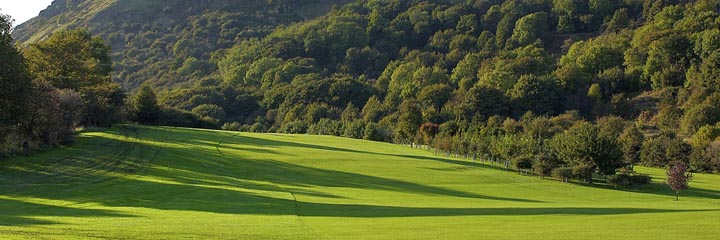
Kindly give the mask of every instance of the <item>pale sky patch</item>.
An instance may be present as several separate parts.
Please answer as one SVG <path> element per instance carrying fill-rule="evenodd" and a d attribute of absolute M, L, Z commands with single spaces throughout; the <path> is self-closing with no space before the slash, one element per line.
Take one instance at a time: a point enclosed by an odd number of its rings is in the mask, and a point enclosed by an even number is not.
<path fill-rule="evenodd" d="M 38 16 L 40 11 L 45 9 L 51 4 L 52 0 L 0 0 L 0 13 L 11 16 L 15 20 L 14 24 L 17 25 L 21 24 L 34 17 Z"/>

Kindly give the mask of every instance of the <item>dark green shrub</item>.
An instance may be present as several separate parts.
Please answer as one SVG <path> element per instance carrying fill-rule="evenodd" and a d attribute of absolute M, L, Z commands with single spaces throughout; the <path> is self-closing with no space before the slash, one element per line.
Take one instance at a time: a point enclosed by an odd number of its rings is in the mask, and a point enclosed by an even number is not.
<path fill-rule="evenodd" d="M 571 168 L 565 167 L 561 167 L 554 169 L 552 172 L 553 177 L 554 177 L 562 181 L 563 182 L 568 182 L 569 178 L 573 176 L 573 172 Z"/>
<path fill-rule="evenodd" d="M 616 186 L 643 186 L 647 185 L 651 183 L 651 178 L 649 175 L 641 174 L 619 174 L 617 175 L 612 175 L 607 177 L 607 183 Z"/>
<path fill-rule="evenodd" d="M 303 121 L 299 120 L 295 120 L 284 125 L 281 130 L 282 133 L 291 134 L 303 134 L 307 132 L 307 125 L 308 124 Z"/>
<path fill-rule="evenodd" d="M 572 167 L 572 173 L 573 177 L 578 179 L 583 180 L 588 183 L 592 183 L 592 175 L 594 171 L 594 169 L 592 165 L 584 164 L 580 164 Z"/>
<path fill-rule="evenodd" d="M 540 153 L 534 160 L 532 167 L 533 173 L 543 177 L 552 175 L 552 171 L 559 165 L 559 160 L 551 154 L 544 154 Z"/>
<path fill-rule="evenodd" d="M 265 132 L 265 126 L 261 123 L 257 122 L 250 126 L 249 131 L 251 132 L 260 133 Z"/>
<path fill-rule="evenodd" d="M 527 155 L 522 155 L 524 156 L 519 156 L 513 159 L 513 164 L 518 170 L 522 170 L 522 171 L 530 169 L 533 167 L 533 159 L 532 157 Z"/>
<path fill-rule="evenodd" d="M 340 136 L 343 132 L 343 122 L 326 118 L 322 118 L 316 123 L 310 125 L 308 129 L 308 134 L 323 135 L 329 135 Z"/>
<path fill-rule="evenodd" d="M 233 131 L 240 131 L 241 127 L 242 129 L 242 124 L 241 124 L 237 122 L 233 122 L 231 123 L 225 123 L 221 128 L 222 130 Z"/>

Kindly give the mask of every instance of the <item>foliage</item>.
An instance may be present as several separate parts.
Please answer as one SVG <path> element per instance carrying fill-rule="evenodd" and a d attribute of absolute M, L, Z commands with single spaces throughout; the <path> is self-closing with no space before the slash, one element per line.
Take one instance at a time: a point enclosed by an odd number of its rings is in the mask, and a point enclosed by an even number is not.
<path fill-rule="evenodd" d="M 644 137 L 642 133 L 638 129 L 638 128 L 633 125 L 632 126 L 625 128 L 622 133 L 619 137 L 618 140 L 622 147 L 623 157 L 624 162 L 630 166 L 632 166 L 639 162 L 641 158 L 641 152 L 643 148 Z"/>
<path fill-rule="evenodd" d="M 201 117 L 208 117 L 212 119 L 218 120 L 220 121 L 225 119 L 226 118 L 226 114 L 223 108 L 214 104 L 201 104 L 203 105 L 199 105 L 192 109 L 192 112 L 197 115 Z"/>
<path fill-rule="evenodd" d="M 32 109 L 30 109 L 32 89 L 31 79 L 28 73 L 27 67 L 23 61 L 23 57 L 17 48 L 13 44 L 13 40 L 11 34 L 13 22 L 9 16 L 0 13 L 0 64 L 2 67 L 0 70 L 0 158 L 7 154 L 8 145 L 14 145 L 10 139 L 17 128 L 21 124 L 28 121 L 31 116 Z"/>
<path fill-rule="evenodd" d="M 563 182 L 568 182 L 569 179 L 573 176 L 572 169 L 567 167 L 561 167 L 557 168 L 552 171 L 552 175 L 556 178 L 560 179 Z"/>
<path fill-rule="evenodd" d="M 618 175 L 609 176 L 607 180 L 608 184 L 616 186 L 634 186 L 639 187 L 647 185 L 651 183 L 653 179 L 649 175 L 641 174 L 616 174 Z"/>
<path fill-rule="evenodd" d="M 14 34 L 21 43 L 30 44 L 66 29 L 84 28 L 94 35 L 100 36 L 113 47 L 110 56 L 115 64 L 114 80 L 133 91 L 139 89 L 146 81 L 154 87 L 179 86 L 189 82 L 197 82 L 207 74 L 215 72 L 218 58 L 237 41 L 266 36 L 276 27 L 313 18 L 329 12 L 334 4 L 345 4 L 349 0 L 263 1 L 239 1 L 211 0 L 207 2 L 179 1 L 174 2 L 148 1 L 143 2 L 123 1 L 111 4 L 94 1 L 60 1 L 52 3 L 48 11 L 41 12 L 39 16 L 19 26 Z"/>
<path fill-rule="evenodd" d="M 158 120 L 158 116 L 160 112 L 160 108 L 159 108 L 154 90 L 150 87 L 146 85 L 140 89 L 134 98 L 133 102 L 133 106 L 135 113 L 135 118 L 137 122 L 147 124 L 154 124 Z"/>
<path fill-rule="evenodd" d="M 681 123 L 682 128 L 685 132 L 689 134 L 693 134 L 700 129 L 703 125 L 712 125 L 720 121 L 720 109 L 716 106 L 711 105 L 707 104 L 702 104 L 692 107 L 683 117 Z"/>
<path fill-rule="evenodd" d="M 667 172 L 667 183 L 672 190 L 676 192 L 676 201 L 678 201 L 678 194 L 687 189 L 689 182 L 693 179 L 693 175 L 689 171 L 688 165 L 681 161 L 677 161 L 672 165 L 671 165 Z"/>
<path fill-rule="evenodd" d="M 616 139 L 600 134 L 600 130 L 598 127 L 588 123 L 580 122 L 565 132 L 556 136 L 553 140 L 553 148 L 557 156 L 572 167 L 575 175 L 585 177 L 584 180 L 592 183 L 591 174 L 597 170 L 600 173 L 606 175 L 614 175 L 617 169 L 623 166 L 622 161 L 622 151 Z"/>
<path fill-rule="evenodd" d="M 288 134 L 303 134 L 307 132 L 307 123 L 303 121 L 299 120 L 294 120 L 296 121 L 289 122 L 284 125 L 281 129 L 280 132 Z"/>

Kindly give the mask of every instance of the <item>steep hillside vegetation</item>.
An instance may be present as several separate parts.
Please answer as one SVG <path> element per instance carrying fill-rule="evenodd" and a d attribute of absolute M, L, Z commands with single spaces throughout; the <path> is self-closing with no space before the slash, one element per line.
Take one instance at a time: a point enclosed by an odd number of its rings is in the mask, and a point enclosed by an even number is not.
<path fill-rule="evenodd" d="M 344 0 L 313 0 L 291 1 L 241 0 L 162 1 L 158 0 L 55 0 L 49 8 L 41 12 L 39 16 L 17 27 L 14 32 L 15 38 L 19 41 L 27 44 L 36 42 L 46 38 L 55 31 L 86 27 L 91 32 L 107 40 L 112 46 L 116 72 L 113 79 L 131 90 L 147 80 L 155 85 L 169 87 L 192 79 L 193 72 L 178 71 L 183 65 L 192 66 L 198 71 L 195 75 L 203 75 L 213 71 L 216 67 L 210 63 L 212 52 L 232 46 L 235 42 L 250 38 L 265 36 L 277 26 L 313 18 L 328 12 L 333 5 L 348 2 Z"/>
<path fill-rule="evenodd" d="M 437 157 L 426 151 L 391 144 L 324 136 L 260 134 L 158 127 L 139 127 L 124 125 L 105 131 L 83 132 L 75 145 L 24 158 L 16 158 L 0 162 L 0 235 L 5 239 L 197 239 L 526 239 L 680 239 L 685 238 L 712 239 L 720 233 L 720 201 L 719 176 L 698 174 L 690 189 L 676 203 L 672 192 L 659 182 L 663 181 L 663 170 L 639 169 L 654 176 L 657 181 L 648 189 L 627 191 L 560 183 L 556 180 L 524 177 L 495 165 Z"/>
<path fill-rule="evenodd" d="M 471 154 L 499 155 L 508 160 L 523 154 L 488 150 L 493 141 L 477 140 L 489 137 L 508 136 L 518 142 L 518 138 L 538 139 L 527 127 L 518 130 L 517 121 L 532 122 L 538 116 L 554 117 L 567 112 L 566 119 L 591 121 L 612 116 L 621 117 L 651 137 L 663 131 L 667 139 L 680 139 L 673 153 L 652 165 L 662 166 L 673 160 L 687 161 L 691 151 L 698 162 L 697 169 L 720 169 L 718 162 L 713 160 L 719 149 L 720 93 L 717 70 L 720 51 L 718 46 L 720 17 L 718 1 L 710 0 L 683 2 L 651 1 L 425 1 L 357 1 L 315 20 L 277 29 L 267 37 L 243 41 L 227 51 L 218 52 L 218 73 L 190 88 L 164 92 L 160 98 L 165 105 L 176 107 L 222 122 L 238 122 L 226 125 L 228 129 L 330 134 L 360 138 L 369 133 L 371 139 L 443 145 L 432 141 L 433 134 L 423 137 L 419 132 L 421 123 L 440 124 L 441 133 L 456 138 L 446 148 Z M 548 139 L 572 125 L 571 123 L 541 134 L 540 138 Z M 650 160 L 666 153 L 649 149 L 644 158 Z M 695 152 L 681 140 L 692 138 L 702 139 L 693 143 Z M 544 149 L 542 142 L 533 142 L 531 149 Z M 614 131 L 613 138 L 619 137 L 620 132 Z"/>

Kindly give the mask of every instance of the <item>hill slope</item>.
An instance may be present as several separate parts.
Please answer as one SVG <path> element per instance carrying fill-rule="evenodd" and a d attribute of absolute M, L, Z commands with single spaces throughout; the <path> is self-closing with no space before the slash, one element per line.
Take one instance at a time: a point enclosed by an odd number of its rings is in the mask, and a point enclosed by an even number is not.
<path fill-rule="evenodd" d="M 209 72 L 214 67 L 209 63 L 212 52 L 232 46 L 234 42 L 252 37 L 262 37 L 280 25 L 310 19 L 328 12 L 334 4 L 343 4 L 349 0 L 313 0 L 291 1 L 239 0 L 169 1 L 151 0 L 103 0 L 99 1 L 79 0 L 57 0 L 37 17 L 18 26 L 14 31 L 15 38 L 20 42 L 27 44 L 39 41 L 59 30 L 78 28 L 87 28 L 94 34 L 99 34 L 108 41 L 112 46 L 116 72 L 113 79 L 131 90 L 145 81 L 153 81 L 157 85 L 170 86 L 187 80 L 189 76 L 180 75 L 175 72 L 188 58 L 199 60 Z"/>
<path fill-rule="evenodd" d="M 0 166 L 0 234 L 5 238 L 27 238 L 48 237 L 57 239 L 104 238 L 180 239 L 187 238 L 274 239 L 475 239 L 479 237 L 494 239 L 524 238 L 543 239 L 581 238 L 588 239 L 628 238 L 635 239 L 677 239 L 686 235 L 701 239 L 720 235 L 720 192 L 718 175 L 697 175 L 691 189 L 683 195 L 680 202 L 674 202 L 671 194 L 659 184 L 653 188 L 636 192 L 581 186 L 522 176 L 483 164 L 435 157 L 425 151 L 388 144 L 322 136 L 257 134 L 156 127 L 122 126 L 106 131 L 83 133 L 74 146 L 55 150 L 32 157 L 11 159 Z M 654 175 L 660 181 L 662 170 L 641 169 Z"/>

